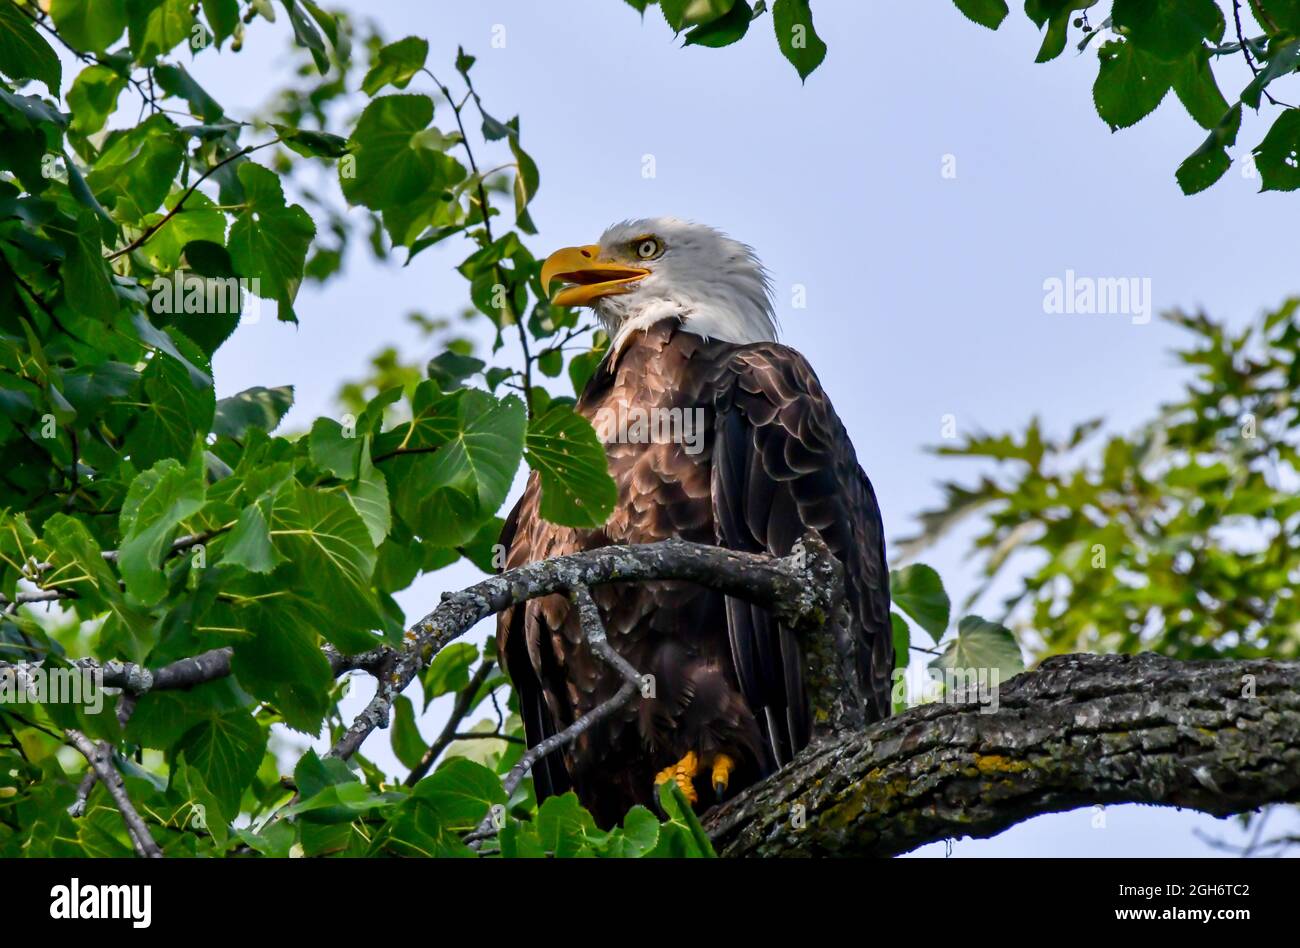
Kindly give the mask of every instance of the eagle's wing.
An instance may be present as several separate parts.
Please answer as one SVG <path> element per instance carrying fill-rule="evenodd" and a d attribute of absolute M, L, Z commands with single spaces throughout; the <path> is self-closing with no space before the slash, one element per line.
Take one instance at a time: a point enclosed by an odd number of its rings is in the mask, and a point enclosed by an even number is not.
<path fill-rule="evenodd" d="M 811 367 L 799 353 L 779 344 L 767 343 L 737 348 L 722 367 L 718 381 L 712 496 L 720 546 L 785 556 L 809 527 L 816 530 L 845 568 L 846 593 L 859 643 L 859 667 L 873 720 L 889 714 L 893 653 L 887 571 L 881 517 L 872 487 L 860 467 L 851 442 Z M 810 727 L 799 643 L 791 630 L 782 627 L 764 610 L 727 598 L 729 633 L 737 677 L 747 701 L 766 728 L 776 765 L 784 764 L 809 741 Z"/>
<path fill-rule="evenodd" d="M 529 656 L 525 626 L 528 610 L 522 603 L 499 614 L 497 624 L 497 643 L 499 659 L 515 690 L 528 747 L 534 747 L 557 732 L 552 713 L 547 704 L 543 684 Z M 538 801 L 564 793 L 571 789 L 572 781 L 560 754 L 552 752 L 535 762 L 531 772 Z M 532 499 L 527 489 L 505 521 L 499 543 L 508 551 L 513 550 L 522 508 Z"/>

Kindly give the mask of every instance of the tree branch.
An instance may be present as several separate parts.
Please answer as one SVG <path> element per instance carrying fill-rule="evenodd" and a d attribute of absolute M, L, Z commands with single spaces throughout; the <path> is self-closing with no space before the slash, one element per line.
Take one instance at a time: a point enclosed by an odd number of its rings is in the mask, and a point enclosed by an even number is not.
<path fill-rule="evenodd" d="M 349 758 L 376 727 L 386 726 L 394 699 L 412 682 L 426 660 L 486 617 L 533 598 L 606 583 L 672 579 L 694 582 L 769 609 L 788 624 L 800 630 L 820 627 L 833 608 L 832 591 L 821 581 L 827 567 L 824 546 L 808 555 L 802 548 L 782 559 L 672 539 L 652 544 L 616 545 L 532 563 L 494 576 L 459 592 L 443 594 L 443 603 L 407 631 L 402 651 L 395 653 L 392 668 L 377 678 L 376 695 L 329 751 L 329 756 Z"/>
<path fill-rule="evenodd" d="M 703 821 L 721 855 L 894 855 L 946 837 L 990 837 L 1032 816 L 1093 804 L 1143 803 L 1187 807 L 1220 816 L 1249 811 L 1269 803 L 1300 801 L 1300 663 L 1264 661 L 1182 662 L 1156 655 L 1110 656 L 1080 655 L 1050 657 L 1036 670 L 1018 676 L 1001 688 L 995 713 L 982 713 L 980 705 L 926 704 L 866 729 L 813 744 L 780 772 L 711 812 Z"/>
<path fill-rule="evenodd" d="M 66 734 L 70 743 L 86 758 L 94 773 L 116 803 L 138 855 L 150 858 L 160 858 L 164 855 L 128 796 L 122 776 L 112 761 L 112 751 L 107 742 L 95 743 L 79 730 L 67 729 Z M 84 783 L 88 795 L 91 786 Z"/>
<path fill-rule="evenodd" d="M 696 583 L 769 609 L 804 638 L 808 688 L 817 724 L 814 743 L 782 770 L 705 815 L 705 825 L 721 855 L 893 855 L 945 837 L 988 837 L 1032 816 L 1088 805 L 1133 802 L 1188 807 L 1219 815 L 1250 811 L 1266 804 L 1300 801 L 1300 663 L 1265 661 L 1181 662 L 1157 656 L 1060 655 L 1002 685 L 991 704 L 933 702 L 863 729 L 859 695 L 851 694 L 851 648 L 836 561 L 810 537 L 788 557 L 777 558 L 672 540 L 642 546 L 613 546 L 526 565 L 444 596 L 441 605 L 407 631 L 402 649 L 379 648 L 349 657 L 325 648 L 335 674 L 362 669 L 377 677 L 377 694 L 330 751 L 346 759 L 388 717 L 392 704 L 432 655 L 486 617 L 539 596 L 569 594 L 593 650 L 620 672 L 625 684 L 615 697 L 541 746 L 530 749 L 506 778 L 509 793 L 534 763 L 634 697 L 640 681 L 637 671 L 610 647 L 588 586 L 672 579 Z M 77 666 L 102 670 L 104 682 L 134 696 L 162 688 L 187 688 L 230 674 L 231 649 L 216 649 L 151 671 L 128 663 L 79 661 Z M 101 780 L 105 758 L 90 758 Z M 454 740 L 456 715 L 444 733 Z"/>

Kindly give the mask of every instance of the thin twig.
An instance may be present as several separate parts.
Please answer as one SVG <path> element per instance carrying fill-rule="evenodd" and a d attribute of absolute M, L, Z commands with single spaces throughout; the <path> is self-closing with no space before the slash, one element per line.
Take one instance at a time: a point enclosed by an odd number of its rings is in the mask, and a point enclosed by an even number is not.
<path fill-rule="evenodd" d="M 253 146 L 247 146 L 238 150 L 212 166 L 193 182 L 177 201 L 175 205 L 159 220 L 145 229 L 138 237 L 124 247 L 107 255 L 105 259 L 110 262 L 139 248 L 184 208 L 185 203 L 203 182 L 225 165 L 262 149 L 277 144 L 282 140 L 278 137 L 271 141 Z"/>
<path fill-rule="evenodd" d="M 149 858 L 161 858 L 163 853 L 129 798 L 123 779 L 112 760 L 112 751 L 107 742 L 95 743 L 79 730 L 67 729 L 66 734 L 70 743 L 83 755 L 118 807 L 138 855 Z"/>
<path fill-rule="evenodd" d="M 1248 43 L 1245 37 L 1241 17 L 1241 0 L 1233 0 L 1233 13 L 1237 38 L 1244 58 L 1251 71 L 1253 76 L 1258 77 L 1260 72 L 1251 54 Z M 1265 85 L 1261 90 L 1269 102 L 1273 105 L 1288 108 L 1296 107 L 1280 101 L 1271 95 Z"/>
<path fill-rule="evenodd" d="M 441 83 L 431 71 L 424 67 L 423 71 L 435 82 L 451 106 L 471 169 L 476 181 L 476 188 L 486 241 L 489 246 L 494 242 L 490 221 L 490 208 L 484 184 L 484 175 L 480 174 L 461 114 L 468 99 L 473 97 L 482 118 L 483 112 L 481 104 L 467 73 L 462 73 L 468 89 L 467 97 L 458 104 L 453 100 L 449 88 Z M 517 329 L 524 360 L 523 370 L 526 405 L 530 418 L 532 414 L 532 374 L 531 370 L 533 359 L 522 314 L 510 312 Z M 499 265 L 494 263 L 493 268 L 498 284 L 502 284 Z"/>
<path fill-rule="evenodd" d="M 580 717 L 565 729 L 531 747 L 511 769 L 503 780 L 503 790 L 507 800 L 536 763 L 546 755 L 571 743 L 597 723 L 628 703 L 633 696 L 641 691 L 642 675 L 609 644 L 606 629 L 598 607 L 586 585 L 578 584 L 570 588 L 569 597 L 577 611 L 584 638 L 593 652 L 623 677 L 624 683 L 614 696 Z M 480 841 L 496 833 L 494 813 L 490 811 L 473 833 L 466 837 L 466 842 Z"/>
<path fill-rule="evenodd" d="M 429 746 L 419 762 L 412 769 L 404 781 L 407 787 L 413 786 L 426 775 L 433 764 L 448 746 L 458 737 L 456 729 L 472 709 L 475 697 L 482 686 L 490 676 L 495 667 L 495 660 L 485 659 L 465 686 L 457 694 L 452 711 L 441 733 Z"/>

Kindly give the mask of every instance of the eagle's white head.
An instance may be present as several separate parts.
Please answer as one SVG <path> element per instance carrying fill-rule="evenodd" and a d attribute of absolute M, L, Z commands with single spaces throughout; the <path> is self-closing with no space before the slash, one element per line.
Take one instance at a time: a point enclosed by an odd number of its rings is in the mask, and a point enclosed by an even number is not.
<path fill-rule="evenodd" d="M 541 272 L 542 285 L 549 293 L 552 280 L 567 284 L 554 293 L 551 301 L 559 305 L 592 307 L 611 338 L 611 350 L 617 354 L 636 330 L 644 330 L 664 318 L 677 318 L 685 330 L 703 337 L 741 344 L 775 340 L 777 330 L 768 275 L 751 248 L 710 227 L 668 216 L 622 222 L 607 229 L 597 244 L 561 249 L 546 259 Z"/>

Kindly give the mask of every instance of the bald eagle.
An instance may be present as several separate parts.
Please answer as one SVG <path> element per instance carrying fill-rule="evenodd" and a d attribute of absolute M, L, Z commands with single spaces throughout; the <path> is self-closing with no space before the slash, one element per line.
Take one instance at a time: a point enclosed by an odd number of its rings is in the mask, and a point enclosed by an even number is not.
<path fill-rule="evenodd" d="M 539 514 L 540 486 L 535 472 L 502 530 L 508 569 L 550 557 L 621 543 L 638 544 L 673 538 L 783 556 L 812 527 L 843 565 L 863 688 L 872 720 L 889 714 L 893 661 L 887 572 L 880 509 L 848 436 L 809 364 L 798 352 L 777 342 L 769 278 L 751 248 L 705 226 L 669 217 L 625 222 L 609 228 L 596 244 L 559 250 L 544 261 L 542 286 L 561 280 L 554 304 L 593 307 L 612 344 L 576 405 L 602 436 L 619 499 L 609 520 L 598 529 L 576 529 L 550 524 Z M 539 800 L 573 789 L 601 826 L 614 826 L 633 804 L 655 806 L 657 784 L 673 779 L 693 804 L 700 802 L 698 783 L 713 799 L 726 799 L 787 763 L 811 738 L 800 641 L 764 610 L 690 583 L 610 584 L 593 590 L 613 647 L 654 684 L 650 693 L 609 716 L 566 747 L 543 757 L 532 769 Z M 553 594 L 500 613 L 497 640 L 500 658 L 516 689 L 529 746 L 534 746 L 615 695 L 623 682 L 588 648 L 570 601 Z"/>

